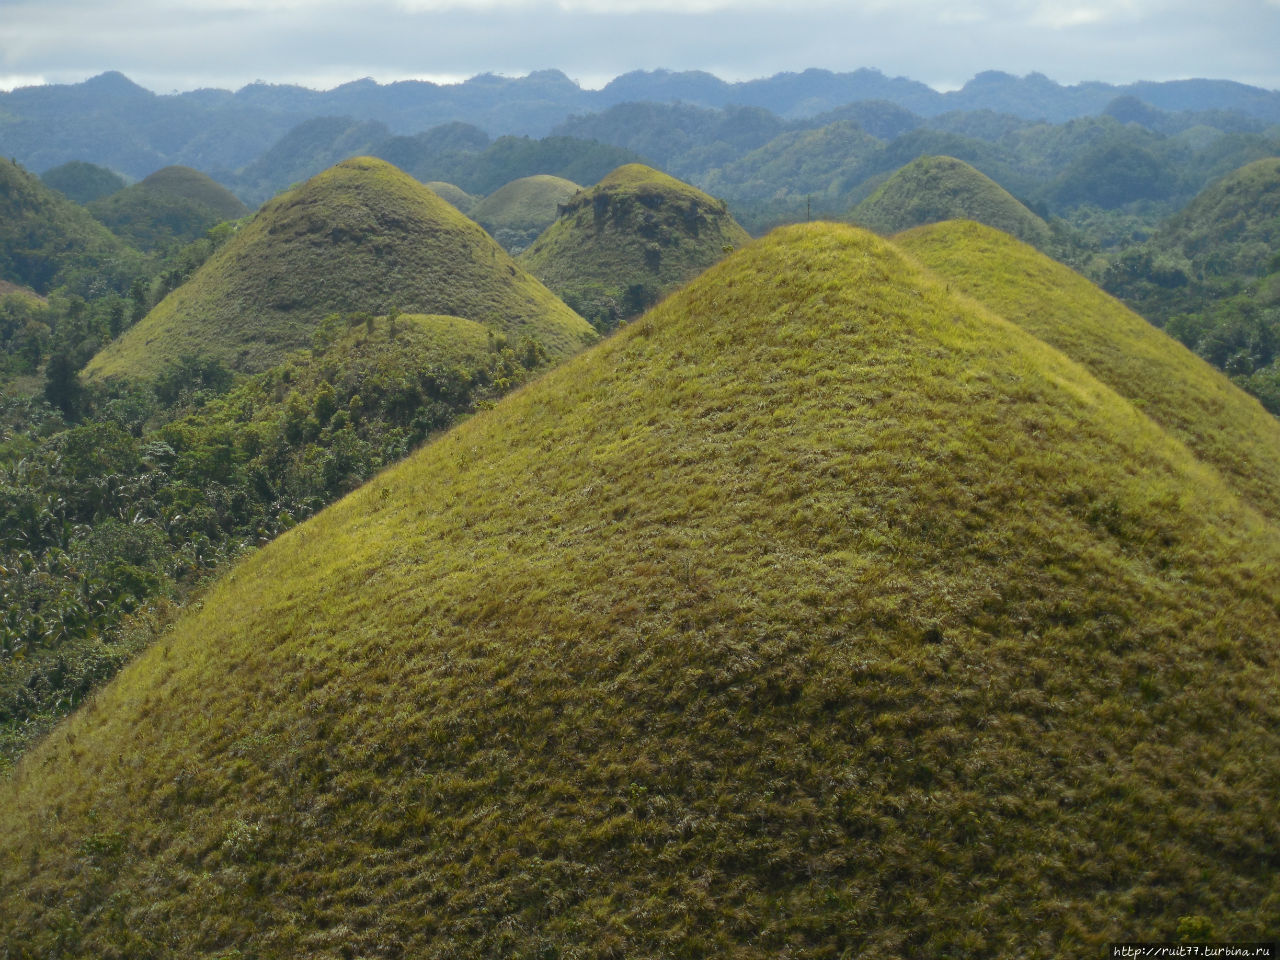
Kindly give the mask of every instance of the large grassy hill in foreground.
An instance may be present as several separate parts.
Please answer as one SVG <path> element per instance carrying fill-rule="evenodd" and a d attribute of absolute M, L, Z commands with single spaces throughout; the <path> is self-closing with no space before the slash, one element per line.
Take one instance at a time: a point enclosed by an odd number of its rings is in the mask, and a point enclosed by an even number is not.
<path fill-rule="evenodd" d="M 642 164 L 627 164 L 615 170 L 589 190 L 584 190 L 561 205 L 561 215 L 520 257 L 518 261 L 599 328 L 608 329 L 638 313 L 676 287 L 693 278 L 750 238 L 732 217 L 724 203 L 679 180 Z"/>
<path fill-rule="evenodd" d="M 589 325 L 514 263 L 483 230 L 423 185 L 384 161 L 357 157 L 344 162 L 270 202 L 188 281 L 94 358 L 86 369 L 90 377 L 153 377 L 185 355 L 216 358 L 236 370 L 255 373 L 279 362 L 290 351 L 309 344 L 320 321 L 329 313 L 401 311 L 461 316 L 517 339 L 528 336 L 538 340 L 553 357 L 570 354 L 594 337 Z"/>
<path fill-rule="evenodd" d="M 141 659 L 23 760 L 0 793 L 0 935 L 14 957 L 438 957 L 1098 956 L 1110 940 L 1173 939 L 1183 916 L 1223 939 L 1263 939 L 1280 911 L 1280 696 L 1280 533 L 1182 443 L 1077 362 L 948 286 L 884 241 L 850 227 L 816 224 L 782 230 L 739 251 L 618 334 L 471 420 L 238 566 Z"/>
<path fill-rule="evenodd" d="M 918 158 L 900 169 L 849 214 L 853 221 L 883 234 L 890 234 L 921 225 L 957 219 L 975 220 L 1010 234 L 1042 249 L 1051 237 L 1047 224 L 996 182 L 967 163 L 948 156 L 927 156 Z"/>

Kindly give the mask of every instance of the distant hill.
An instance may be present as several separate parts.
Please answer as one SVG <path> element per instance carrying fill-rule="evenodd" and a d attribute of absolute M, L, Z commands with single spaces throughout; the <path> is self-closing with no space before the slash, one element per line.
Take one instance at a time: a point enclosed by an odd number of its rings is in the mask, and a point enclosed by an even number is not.
<path fill-rule="evenodd" d="M 581 189 L 579 185 L 563 178 L 546 175 L 537 175 L 512 181 L 475 204 L 469 212 L 469 217 L 482 225 L 510 253 L 517 254 L 525 248 L 556 220 L 560 206 Z"/>
<path fill-rule="evenodd" d="M 560 217 L 519 257 L 519 262 L 600 329 L 608 330 L 639 312 L 676 287 L 692 279 L 749 239 L 722 203 L 697 189 L 644 165 L 631 164 L 614 171 L 589 190 L 582 191 L 562 204 Z"/>
<path fill-rule="evenodd" d="M 0 160 L 0 279 L 27 286 L 44 295 L 64 283 L 80 294 L 103 281 L 116 285 L 124 284 L 139 267 L 141 260 L 139 253 L 113 235 L 82 207 L 46 185 L 37 177 L 8 160 Z"/>
<path fill-rule="evenodd" d="M 1280 890 L 1271 840 L 1280 785 L 1280 532 L 1148 415 L 1066 356 L 862 230 L 818 223 L 778 230 L 712 268 L 629 328 L 513 395 L 252 556 L 221 580 L 127 671 L 23 759 L 0 791 L 0 938 L 21 956 L 483 956 L 772 957 L 1093 956 L 1134 935 L 1173 939 L 1193 928 L 1230 941 L 1270 937 Z"/>
<path fill-rule="evenodd" d="M 282 190 L 305 180 L 351 157 L 372 154 L 376 145 L 391 137 L 391 131 L 384 124 L 373 121 L 361 121 L 348 117 L 321 116 L 307 120 L 290 130 L 232 178 L 227 179 L 240 196 L 258 205 Z"/>
<path fill-rule="evenodd" d="M 749 223 L 753 232 L 760 232 L 778 222 L 792 222 L 810 216 L 830 216 L 847 210 L 849 190 L 865 176 L 869 161 L 883 151 L 882 142 L 864 131 L 852 120 L 837 120 L 817 129 L 784 133 L 758 148 L 710 173 L 706 179 L 706 188 L 725 198 L 736 207 L 756 213 Z"/>
<path fill-rule="evenodd" d="M 468 193 L 453 184 L 441 181 L 431 181 L 425 184 L 431 190 L 451 204 L 461 212 L 465 214 L 469 212 L 481 198 Z"/>
<path fill-rule="evenodd" d="M 348 160 L 267 204 L 185 284 L 95 357 L 86 369 L 90 377 L 153 377 L 188 353 L 216 359 L 234 369 L 251 373 L 273 365 L 291 350 L 307 345 L 323 317 L 334 312 L 384 313 L 395 307 L 407 312 L 460 315 L 514 337 L 533 336 L 555 357 L 573 353 L 591 338 L 590 326 L 517 266 L 479 227 L 414 179 L 386 163 L 369 157 Z"/>
<path fill-rule="evenodd" d="M 1048 225 L 994 181 L 963 161 L 943 156 L 920 157 L 901 169 L 850 212 L 853 221 L 883 234 L 893 234 L 916 226 L 950 220 L 972 220 L 995 228 L 1042 249 L 1050 240 Z"/>
<path fill-rule="evenodd" d="M 246 216 L 250 211 L 239 199 L 206 175 L 187 167 L 167 167 L 116 193 L 87 204 L 89 211 L 114 233 L 140 249 L 151 251 L 189 242 L 200 237 L 211 227 L 221 222 Z"/>
<path fill-rule="evenodd" d="M 1190 263 L 1192 272 L 1198 276 L 1244 275 L 1255 276 L 1280 268 L 1276 261 L 1280 245 L 1280 156 L 1253 162 L 1231 173 L 1205 188 L 1185 209 L 1170 219 L 1151 239 L 1154 247 L 1180 256 Z"/>
<path fill-rule="evenodd" d="M 255 161 L 236 174 L 220 178 L 239 195 L 258 203 L 354 155 L 372 155 L 387 161 L 425 183 L 440 181 L 451 183 L 472 194 L 486 195 L 514 180 L 533 175 L 552 175 L 579 182 L 593 182 L 615 167 L 637 158 L 631 151 L 616 146 L 565 137 L 550 137 L 539 140 L 510 136 L 493 139 L 472 124 L 448 123 L 410 136 L 392 135 L 385 125 L 346 117 L 325 117 L 308 120 L 287 132 Z"/>
<path fill-rule="evenodd" d="M 45 185 L 58 191 L 77 203 L 82 204 L 104 197 L 123 189 L 128 185 L 125 179 L 113 171 L 103 167 L 81 161 L 72 161 L 46 171 L 40 176 Z"/>

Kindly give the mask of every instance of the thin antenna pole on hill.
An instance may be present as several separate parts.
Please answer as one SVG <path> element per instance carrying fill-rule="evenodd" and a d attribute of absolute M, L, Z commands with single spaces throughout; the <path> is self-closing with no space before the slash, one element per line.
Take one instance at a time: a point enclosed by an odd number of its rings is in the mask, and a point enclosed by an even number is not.
<path fill-rule="evenodd" d="M 811 221 L 811 195 L 806 197 L 806 222 Z"/>

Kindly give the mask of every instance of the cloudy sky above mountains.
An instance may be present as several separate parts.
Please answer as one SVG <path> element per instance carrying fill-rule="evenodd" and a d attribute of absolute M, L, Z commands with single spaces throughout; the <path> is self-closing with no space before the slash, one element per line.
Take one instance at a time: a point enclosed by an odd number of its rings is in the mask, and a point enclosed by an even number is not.
<path fill-rule="evenodd" d="M 868 66 L 949 90 L 987 68 L 1022 74 L 1037 70 L 1064 84 L 1093 79 L 1116 82 L 1202 77 L 1231 79 L 1280 90 L 1280 0 L 898 0 L 793 0 L 785 4 L 761 0 L 299 0 L 0 0 L 0 86 L 78 81 L 106 70 L 118 70 L 157 93 L 211 86 L 234 89 L 259 79 L 325 88 L 357 78 L 459 80 L 485 71 L 515 76 L 554 66 L 589 87 L 636 68 L 704 69 L 727 79 L 745 79 L 813 66 L 842 71 Z"/>

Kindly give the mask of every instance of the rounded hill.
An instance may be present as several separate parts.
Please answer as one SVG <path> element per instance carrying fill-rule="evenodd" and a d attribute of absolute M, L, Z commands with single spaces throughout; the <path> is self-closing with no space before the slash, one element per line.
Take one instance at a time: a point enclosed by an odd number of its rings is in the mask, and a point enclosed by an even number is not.
<path fill-rule="evenodd" d="M 524 249 L 555 220 L 562 204 L 581 189 L 578 185 L 564 178 L 548 175 L 535 175 L 510 182 L 474 205 L 469 212 L 469 216 L 484 227 L 507 251 L 517 254 Z"/>
<path fill-rule="evenodd" d="M 1277 268 L 1277 251 L 1280 247 L 1280 158 L 1273 157 L 1253 162 L 1209 185 L 1182 211 L 1173 217 L 1152 238 L 1153 247 L 1174 252 L 1190 261 L 1195 274 L 1200 277 L 1235 274 L 1259 276 Z"/>
<path fill-rule="evenodd" d="M 188 353 L 215 358 L 237 371 L 256 372 L 275 364 L 292 350 L 309 344 L 318 323 L 329 313 L 400 311 L 461 316 L 516 338 L 533 337 L 554 357 L 574 352 L 593 336 L 589 326 L 539 283 L 522 271 L 483 230 L 422 184 L 382 160 L 357 158 L 344 162 L 269 202 L 193 276 L 91 361 L 86 370 L 91 377 L 152 377 Z"/>
<path fill-rule="evenodd" d="M 887 235 L 922 225 L 949 220 L 971 220 L 986 224 L 1038 247 L 1046 246 L 1051 236 L 1048 225 L 997 183 L 965 162 L 947 156 L 928 156 L 918 158 L 900 169 L 873 193 L 854 208 L 849 216 L 854 222 Z"/>
<path fill-rule="evenodd" d="M 141 267 L 141 254 L 115 236 L 80 206 L 15 163 L 3 158 L 0 162 L 0 279 L 31 288 L 43 296 L 59 285 L 68 285 L 81 295 L 104 280 L 116 287 L 125 284 Z"/>
<path fill-rule="evenodd" d="M 580 192 L 562 205 L 560 217 L 521 256 L 518 261 L 596 326 L 606 330 L 639 313 L 673 289 L 696 276 L 750 239 L 745 230 L 736 223 L 724 203 L 677 179 L 638 163 L 617 168 L 591 189 Z"/>
<path fill-rule="evenodd" d="M 454 184 L 442 181 L 428 181 L 426 186 L 461 212 L 467 214 L 479 202 L 480 198 L 468 193 Z"/>
<path fill-rule="evenodd" d="M 246 216 L 250 211 L 236 196 L 206 175 L 189 167 L 171 166 L 157 171 L 141 181 L 106 197 L 91 201 L 87 206 L 90 212 L 114 233 L 143 250 L 155 250 L 196 240 L 217 223 Z"/>
<path fill-rule="evenodd" d="M 1171 940 L 1187 916 L 1228 940 L 1264 940 L 1280 905 L 1274 800 L 1280 789 L 1280 534 L 1162 428 L 1072 360 L 948 286 L 884 241 L 849 227 L 815 224 L 780 230 L 727 259 L 619 334 L 509 397 L 246 560 L 107 690 L 24 758 L 0 796 L 0 934 L 16 956 L 713 956 L 1089 956 L 1134 935 Z"/>
<path fill-rule="evenodd" d="M 250 212 L 246 205 L 227 189 L 202 172 L 186 166 L 170 166 L 158 170 L 142 180 L 139 185 L 157 193 L 198 203 L 210 209 L 223 220 L 236 219 L 244 216 Z"/>
<path fill-rule="evenodd" d="M 127 181 L 117 173 L 107 168 L 82 161 L 71 161 L 45 171 L 40 178 L 46 185 L 63 194 L 73 201 L 82 205 L 116 192 L 128 186 Z"/>

